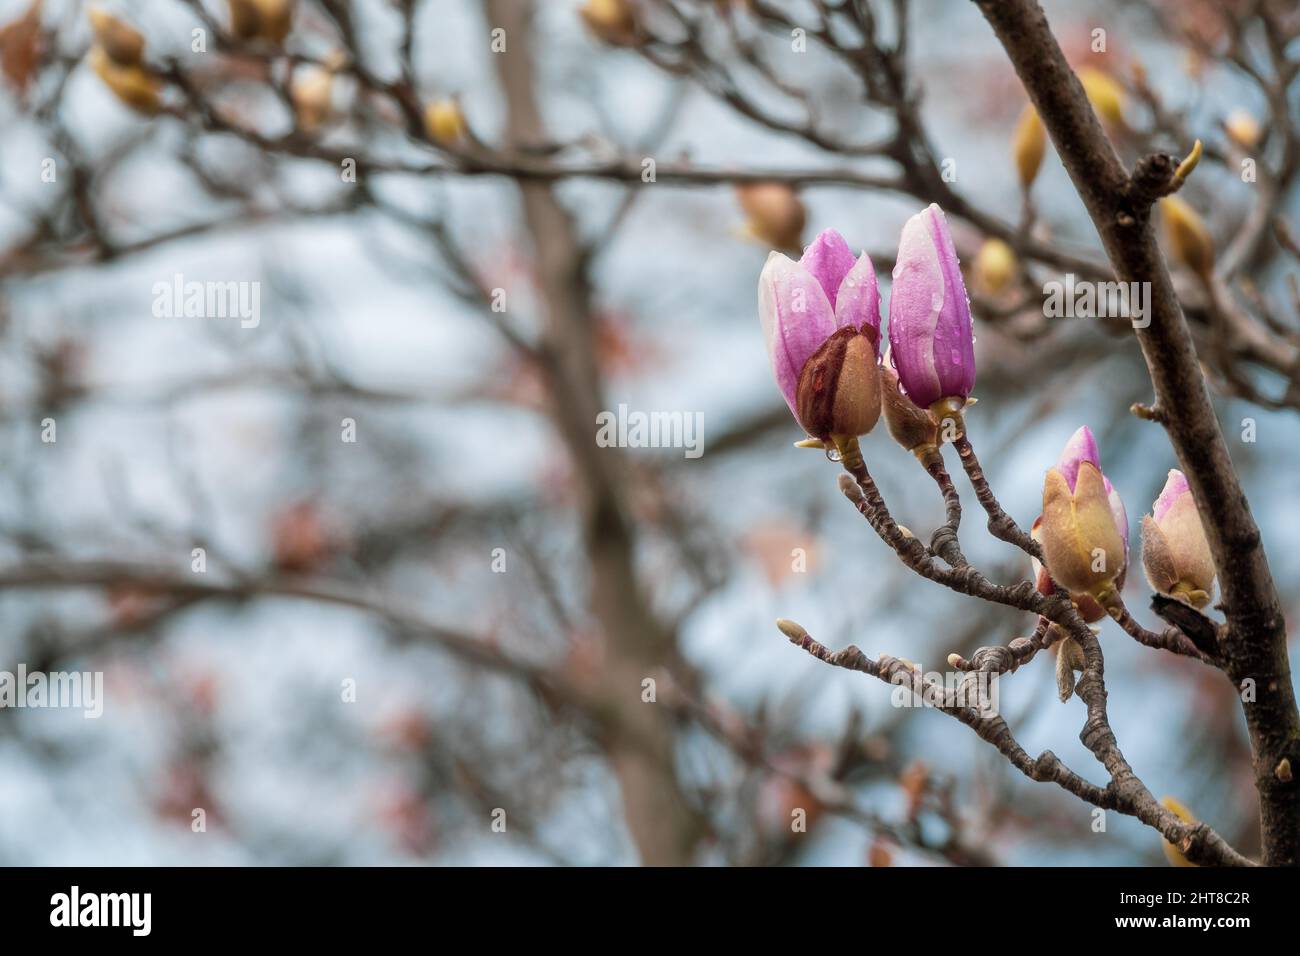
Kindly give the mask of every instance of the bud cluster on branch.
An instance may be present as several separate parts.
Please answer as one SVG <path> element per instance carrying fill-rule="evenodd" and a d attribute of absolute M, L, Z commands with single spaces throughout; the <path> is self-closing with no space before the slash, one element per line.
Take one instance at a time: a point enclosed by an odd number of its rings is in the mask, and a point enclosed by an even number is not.
<path fill-rule="evenodd" d="M 840 487 L 888 546 L 916 573 L 960 592 L 1039 614 L 1037 636 L 1000 655 L 981 648 L 973 664 L 954 654 L 955 667 L 1006 670 L 1050 646 L 1057 652 L 1057 687 L 1064 702 L 1077 692 L 1090 710 L 1085 742 L 1114 775 L 1123 760 L 1106 723 L 1101 650 L 1093 625 L 1109 616 L 1139 642 L 1214 663 L 1214 655 L 1175 628 L 1160 636 L 1135 623 L 1120 597 L 1129 566 L 1129 522 L 1118 490 L 1102 471 L 1100 451 L 1089 427 L 1078 428 L 1044 478 L 1041 513 L 1027 535 L 1002 509 L 987 482 L 966 433 L 964 417 L 976 379 L 973 325 L 965 282 L 943 211 L 933 204 L 908 220 L 902 231 L 890 292 L 887 360 L 881 349 L 881 296 L 870 257 L 854 254 L 838 231 L 823 230 L 796 262 L 779 252 L 771 252 L 758 281 L 759 314 L 776 383 L 798 423 L 810 437 L 797 445 L 823 449 L 846 469 Z M 1143 567 L 1156 592 L 1198 609 L 1210 602 L 1216 570 L 1190 487 L 1180 472 L 1171 470 L 1167 485 L 1142 523 Z M 858 439 L 872 431 L 883 409 L 891 438 L 918 458 L 943 495 L 947 522 L 931 536 L 929 548 L 894 520 L 870 474 Z M 959 545 L 960 497 L 944 467 L 942 445 L 953 444 L 994 534 L 1022 548 L 1031 560 L 1033 578 L 1009 589 L 994 585 L 968 563 Z M 1204 836 L 1198 824 L 1139 790 L 1128 813 L 1150 816 L 1164 835 L 1188 847 Z M 778 626 L 793 642 L 829 662 L 881 675 L 889 669 L 851 649 L 839 654 L 823 651 L 796 622 L 782 620 Z M 944 707 L 993 742 L 1011 735 L 1004 722 L 983 722 L 950 701 Z M 1040 769 L 1022 766 L 1035 779 Z"/>

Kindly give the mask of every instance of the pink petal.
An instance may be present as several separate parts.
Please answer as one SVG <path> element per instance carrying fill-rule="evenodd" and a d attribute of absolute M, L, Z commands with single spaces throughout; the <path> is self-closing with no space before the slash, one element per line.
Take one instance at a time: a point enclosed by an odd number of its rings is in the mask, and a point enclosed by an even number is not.
<path fill-rule="evenodd" d="M 804 251 L 799 264 L 817 280 L 823 289 L 832 308 L 836 307 L 838 293 L 845 278 L 855 264 L 855 257 L 843 237 L 835 229 L 827 229 L 822 231 Z"/>
<path fill-rule="evenodd" d="M 800 373 L 805 363 L 837 328 L 834 313 L 820 284 L 810 273 L 784 255 L 774 252 L 769 257 L 759 278 L 758 291 L 760 319 L 777 383 L 792 412 L 796 409 L 796 391 Z"/>

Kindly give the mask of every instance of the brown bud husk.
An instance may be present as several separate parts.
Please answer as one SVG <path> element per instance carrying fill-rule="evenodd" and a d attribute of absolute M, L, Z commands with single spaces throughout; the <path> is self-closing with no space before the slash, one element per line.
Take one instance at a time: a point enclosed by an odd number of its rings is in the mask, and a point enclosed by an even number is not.
<path fill-rule="evenodd" d="M 825 441 L 833 436 L 856 437 L 870 432 L 878 420 L 881 409 L 880 377 L 874 342 L 865 332 L 850 327 L 835 332 L 803 366 L 796 393 L 797 417 L 809 434 Z"/>
<path fill-rule="evenodd" d="M 1063 702 L 1068 701 L 1074 691 L 1076 683 L 1075 672 L 1084 670 L 1085 662 L 1082 648 L 1073 638 L 1065 637 L 1056 644 L 1056 666 L 1055 673 L 1059 699 Z"/>
<path fill-rule="evenodd" d="M 262 39 L 279 46 L 291 29 L 294 10 L 294 0 L 229 0 L 231 30 L 238 37 L 245 40 Z"/>
<path fill-rule="evenodd" d="M 156 114 L 160 108 L 161 80 L 139 64 L 123 65 L 112 60 L 106 51 L 98 46 L 92 46 L 89 55 L 89 62 L 94 71 L 111 91 L 125 104 L 140 112 L 150 115 Z"/>
<path fill-rule="evenodd" d="M 1159 200 L 1166 238 L 1173 256 L 1181 263 L 1203 278 L 1209 277 L 1213 270 L 1215 255 L 1214 245 L 1208 229 L 1199 215 L 1188 203 L 1179 197 L 1171 195 Z"/>
<path fill-rule="evenodd" d="M 926 410 L 920 408 L 900 390 L 897 372 L 886 363 L 879 368 L 881 403 L 889 435 L 904 449 L 916 453 L 920 458 L 924 453 L 938 449 L 938 426 Z"/>
<path fill-rule="evenodd" d="M 1022 188 L 1028 190 L 1036 178 L 1044 156 L 1047 139 L 1045 129 L 1034 107 L 1031 103 L 1024 110 L 1017 124 L 1012 140 L 1012 152 Z"/>
<path fill-rule="evenodd" d="M 93 31 L 96 44 L 114 64 L 125 66 L 139 65 L 142 59 L 145 47 L 145 40 L 142 34 L 133 27 L 100 7 L 96 6 L 89 9 L 87 15 Z"/>

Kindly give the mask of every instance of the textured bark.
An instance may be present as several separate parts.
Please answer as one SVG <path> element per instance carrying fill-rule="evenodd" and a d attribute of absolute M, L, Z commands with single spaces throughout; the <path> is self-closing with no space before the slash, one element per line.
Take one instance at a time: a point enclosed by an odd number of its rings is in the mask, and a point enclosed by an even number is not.
<path fill-rule="evenodd" d="M 1218 572 L 1227 624 L 1222 641 L 1223 668 L 1236 685 L 1253 680 L 1257 700 L 1243 705 L 1255 762 L 1255 781 L 1260 803 L 1263 862 L 1276 865 L 1300 865 L 1300 784 L 1277 770 L 1282 761 L 1300 762 L 1300 729 L 1288 660 L 1283 614 L 1258 531 L 1216 418 L 1188 328 L 1150 222 L 1152 204 L 1162 193 L 1174 190 L 1173 164 L 1166 156 L 1145 159 L 1131 177 L 1122 166 L 1036 2 L 1032 0 L 976 0 L 1011 59 L 1093 221 L 1118 280 L 1150 284 L 1151 324 L 1136 333 L 1152 380 L 1156 400 L 1154 418 L 1165 427 L 1200 510 Z"/>

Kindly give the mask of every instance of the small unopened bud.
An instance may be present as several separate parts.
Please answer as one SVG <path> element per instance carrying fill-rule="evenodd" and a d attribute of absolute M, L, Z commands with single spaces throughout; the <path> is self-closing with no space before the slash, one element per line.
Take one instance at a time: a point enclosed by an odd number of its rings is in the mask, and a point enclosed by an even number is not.
<path fill-rule="evenodd" d="M 900 446 L 921 458 L 936 453 L 938 442 L 938 426 L 927 411 L 920 408 L 900 390 L 897 372 L 886 362 L 880 368 L 881 403 L 889 434 Z"/>
<path fill-rule="evenodd" d="M 1244 148 L 1249 149 L 1257 145 L 1261 137 L 1261 129 L 1257 120 L 1248 111 L 1239 108 L 1232 111 L 1225 122 L 1225 128 L 1228 135 L 1236 144 Z"/>
<path fill-rule="evenodd" d="M 1203 279 L 1208 279 L 1213 270 L 1215 255 L 1214 245 L 1208 229 L 1202 219 L 1190 205 L 1178 196 L 1172 195 L 1159 200 L 1166 238 L 1174 258 Z"/>
<path fill-rule="evenodd" d="M 809 638 L 808 632 L 803 627 L 793 620 L 780 618 L 775 621 L 778 629 L 786 636 L 793 641 L 802 641 Z"/>
<path fill-rule="evenodd" d="M 436 142 L 444 146 L 453 145 L 462 139 L 467 131 L 466 119 L 456 99 L 447 98 L 435 101 L 429 104 L 424 113 L 424 124 L 427 135 Z"/>
<path fill-rule="evenodd" d="M 228 0 L 232 34 L 243 40 L 262 39 L 279 46 L 288 34 L 292 24 L 295 0 Z"/>
<path fill-rule="evenodd" d="M 1068 701 L 1073 694 L 1076 685 L 1075 672 L 1083 669 L 1084 663 L 1082 650 L 1072 638 L 1066 637 L 1056 645 L 1056 660 L 1055 675 L 1059 699 L 1063 702 Z"/>
<path fill-rule="evenodd" d="M 1043 510 L 1039 532 L 1046 567 L 1054 581 L 1065 589 L 1078 602 L 1081 596 L 1090 596 L 1104 605 L 1122 583 L 1127 563 L 1127 521 L 1120 498 L 1098 467 L 1099 453 L 1090 430 L 1085 427 L 1076 431 L 1067 444 L 1056 466 L 1048 470 L 1043 489 Z"/>
<path fill-rule="evenodd" d="M 806 210 L 796 191 L 788 184 L 776 182 L 757 182 L 738 185 L 736 191 L 738 201 L 747 218 L 746 229 L 751 236 L 776 249 L 797 252 L 801 247 L 801 240 L 806 223 Z"/>
<path fill-rule="evenodd" d="M 1293 772 L 1289 758 L 1284 757 L 1274 768 L 1274 775 L 1281 783 L 1290 783 L 1293 779 Z"/>
<path fill-rule="evenodd" d="M 113 63 L 123 66 L 137 65 L 141 62 L 145 47 L 144 37 L 137 29 L 98 6 L 93 6 L 86 12 L 93 31 L 95 42 Z"/>
<path fill-rule="evenodd" d="M 1025 106 L 1012 137 L 1012 153 L 1022 188 L 1027 191 L 1034 181 L 1039 171 L 1044 156 L 1047 138 L 1045 129 L 1033 104 Z"/>
<path fill-rule="evenodd" d="M 1098 116 L 1111 131 L 1119 131 L 1124 129 L 1123 109 L 1125 101 L 1125 94 L 1121 85 L 1110 75 L 1091 67 L 1083 67 L 1078 72 L 1078 76 L 1087 97 Z"/>
<path fill-rule="evenodd" d="M 977 289 L 987 295 L 995 296 L 1006 289 L 1016 274 L 1018 263 L 1014 252 L 1006 242 L 996 238 L 989 238 L 982 245 L 975 258 L 972 269 L 974 283 Z"/>
<path fill-rule="evenodd" d="M 123 103 L 140 112 L 150 115 L 157 113 L 160 107 L 161 81 L 155 74 L 139 64 L 123 65 L 113 60 L 101 46 L 92 46 L 89 53 L 89 63 L 94 71 L 104 83 Z"/>
<path fill-rule="evenodd" d="M 303 132 L 311 132 L 319 128 L 330 115 L 333 91 L 333 73 L 315 65 L 309 64 L 304 66 L 295 74 L 290 90 L 292 102 L 296 113 L 298 125 Z"/>
<path fill-rule="evenodd" d="M 1171 812 L 1185 823 L 1193 824 L 1199 822 L 1186 806 L 1176 798 L 1171 796 L 1166 796 L 1161 801 L 1161 805 Z M 1183 852 L 1183 848 L 1178 847 L 1166 840 L 1162 840 L 1163 850 L 1170 864 L 1177 867 L 1192 867 L 1197 865 L 1187 859 Z"/>
<path fill-rule="evenodd" d="M 578 11 L 588 28 L 595 36 L 607 43 L 617 46 L 636 46 L 639 41 L 639 34 L 634 7 L 626 0 L 588 0 Z"/>
<path fill-rule="evenodd" d="M 1196 505 L 1185 476 L 1177 470 L 1171 470 L 1164 488 L 1153 505 L 1153 514 L 1142 519 L 1143 565 L 1148 581 L 1156 592 L 1175 597 L 1197 608 L 1205 607 L 1211 597 L 1216 570 Z"/>

